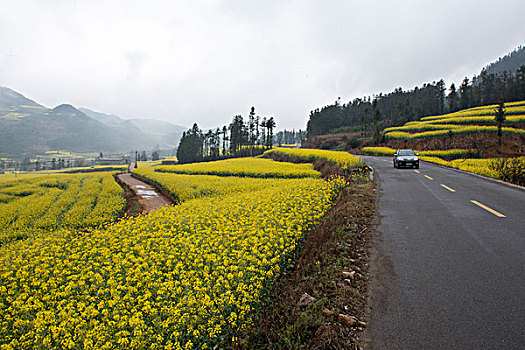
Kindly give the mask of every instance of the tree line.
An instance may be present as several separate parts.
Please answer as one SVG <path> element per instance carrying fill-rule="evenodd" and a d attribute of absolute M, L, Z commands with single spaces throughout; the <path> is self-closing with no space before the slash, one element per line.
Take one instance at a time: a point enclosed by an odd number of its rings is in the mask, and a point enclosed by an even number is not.
<path fill-rule="evenodd" d="M 285 129 L 283 131 L 279 131 L 275 136 L 274 139 L 274 143 L 278 144 L 279 146 L 283 145 L 300 144 L 305 140 L 307 135 L 306 130 L 302 130 L 300 129 L 297 131 L 294 129 L 290 131 Z"/>
<path fill-rule="evenodd" d="M 456 88 L 453 82 L 447 90 L 444 80 L 425 84 L 421 87 L 416 87 L 412 90 L 405 91 L 401 88 L 397 88 L 393 92 L 386 94 L 381 93 L 371 97 L 357 98 L 343 105 L 340 98 L 333 104 L 311 111 L 307 127 L 307 137 L 331 133 L 359 131 L 364 135 L 366 131 L 371 132 L 378 142 L 379 131 L 387 127 L 402 125 L 410 121 L 419 120 L 425 116 L 443 114 L 477 106 L 525 100 L 525 65 L 521 65 L 515 72 L 488 73 L 484 68 L 479 75 L 472 78 L 465 77 L 460 86 Z"/>
<path fill-rule="evenodd" d="M 252 156 L 261 154 L 267 149 L 272 147 L 274 135 L 273 133 L 276 123 L 273 117 L 266 118 L 256 115 L 255 111 L 255 107 L 251 107 L 247 120 L 243 119 L 242 115 L 238 115 L 234 116 L 231 123 L 227 125 L 206 131 L 201 130 L 196 122 L 192 128 L 184 132 L 180 140 L 177 150 L 177 158 L 180 163 L 198 162 L 208 160 L 214 160 L 232 157 L 245 156 Z"/>

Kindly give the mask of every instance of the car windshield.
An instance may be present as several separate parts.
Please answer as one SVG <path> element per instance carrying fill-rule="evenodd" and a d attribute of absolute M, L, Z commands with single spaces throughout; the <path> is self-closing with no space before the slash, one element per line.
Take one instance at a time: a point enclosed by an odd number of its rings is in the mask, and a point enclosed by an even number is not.
<path fill-rule="evenodd" d="M 415 154 L 413 150 L 399 150 L 398 154 L 401 156 L 415 156 Z"/>

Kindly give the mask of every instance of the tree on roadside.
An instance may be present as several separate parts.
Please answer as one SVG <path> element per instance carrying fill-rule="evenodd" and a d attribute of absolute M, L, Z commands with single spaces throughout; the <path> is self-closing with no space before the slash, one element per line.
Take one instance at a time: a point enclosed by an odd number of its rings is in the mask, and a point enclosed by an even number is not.
<path fill-rule="evenodd" d="M 495 118 L 494 118 L 497 124 L 498 147 L 498 155 L 502 154 L 501 153 L 502 133 L 502 128 L 504 123 L 506 119 L 506 112 L 503 101 L 501 101 L 498 106 L 498 108 L 494 110 L 495 114 Z"/>

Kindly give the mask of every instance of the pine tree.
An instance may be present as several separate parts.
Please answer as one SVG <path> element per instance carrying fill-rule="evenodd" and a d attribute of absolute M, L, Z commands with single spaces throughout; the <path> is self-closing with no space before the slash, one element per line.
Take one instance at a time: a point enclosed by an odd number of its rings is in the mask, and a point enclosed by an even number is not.
<path fill-rule="evenodd" d="M 501 153 L 502 135 L 502 128 L 504 123 L 506 119 L 506 112 L 503 101 L 501 101 L 498 106 L 498 108 L 494 110 L 495 114 L 495 120 L 497 124 L 498 147 L 498 155 L 502 154 Z"/>
<path fill-rule="evenodd" d="M 377 99 L 374 99 L 373 104 L 373 110 L 372 115 L 373 119 L 374 131 L 374 140 L 377 146 L 380 140 L 380 128 L 381 112 L 377 104 Z"/>
<path fill-rule="evenodd" d="M 273 145 L 273 129 L 276 125 L 275 121 L 273 117 L 271 117 L 267 120 L 266 125 L 268 132 L 267 143 L 267 147 L 271 148 Z"/>
<path fill-rule="evenodd" d="M 458 110 L 459 106 L 459 99 L 457 91 L 454 83 L 452 83 L 449 89 L 449 93 L 447 97 L 449 112 L 454 112 Z"/>
<path fill-rule="evenodd" d="M 471 107 L 471 87 L 469 81 L 469 80 L 466 76 L 460 86 L 460 103 L 461 109 L 466 109 L 470 107 Z"/>

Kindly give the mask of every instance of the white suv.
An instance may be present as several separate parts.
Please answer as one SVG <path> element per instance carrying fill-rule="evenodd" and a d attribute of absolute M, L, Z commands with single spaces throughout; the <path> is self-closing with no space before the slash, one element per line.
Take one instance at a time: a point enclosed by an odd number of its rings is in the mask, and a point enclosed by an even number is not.
<path fill-rule="evenodd" d="M 413 167 L 417 169 L 419 168 L 419 162 L 418 155 L 411 149 L 396 149 L 393 159 L 393 164 L 395 168 L 406 167 Z"/>

